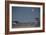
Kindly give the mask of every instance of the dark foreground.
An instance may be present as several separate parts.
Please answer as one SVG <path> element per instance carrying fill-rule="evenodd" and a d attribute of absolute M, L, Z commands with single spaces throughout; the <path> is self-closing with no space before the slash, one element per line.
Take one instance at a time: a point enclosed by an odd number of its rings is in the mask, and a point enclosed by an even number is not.
<path fill-rule="evenodd" d="M 12 26 L 12 28 L 25 28 L 36 27 L 40 27 L 40 23 L 37 23 L 37 25 L 34 23 L 13 23 Z"/>

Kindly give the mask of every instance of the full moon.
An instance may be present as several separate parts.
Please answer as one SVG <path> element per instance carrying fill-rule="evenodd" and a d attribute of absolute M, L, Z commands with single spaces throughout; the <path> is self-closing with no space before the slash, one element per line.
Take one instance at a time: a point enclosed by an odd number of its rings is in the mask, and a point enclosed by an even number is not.
<path fill-rule="evenodd" d="M 34 12 L 34 9 L 32 9 L 32 12 Z"/>

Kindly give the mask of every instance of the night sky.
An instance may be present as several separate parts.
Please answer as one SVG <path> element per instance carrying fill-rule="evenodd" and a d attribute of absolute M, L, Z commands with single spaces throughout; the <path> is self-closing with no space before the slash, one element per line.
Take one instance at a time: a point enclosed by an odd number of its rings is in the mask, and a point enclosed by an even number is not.
<path fill-rule="evenodd" d="M 38 17 L 39 19 L 40 15 L 40 8 L 33 7 L 35 8 L 29 7 L 12 7 L 12 20 L 14 21 L 25 22 L 34 22 L 35 20 L 34 19 Z"/>

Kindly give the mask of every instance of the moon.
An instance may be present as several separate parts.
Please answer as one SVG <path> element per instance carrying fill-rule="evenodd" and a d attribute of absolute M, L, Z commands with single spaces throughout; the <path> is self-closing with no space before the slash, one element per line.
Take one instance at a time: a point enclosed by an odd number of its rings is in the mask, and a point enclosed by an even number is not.
<path fill-rule="evenodd" d="M 32 9 L 32 12 L 34 12 L 34 9 Z"/>

